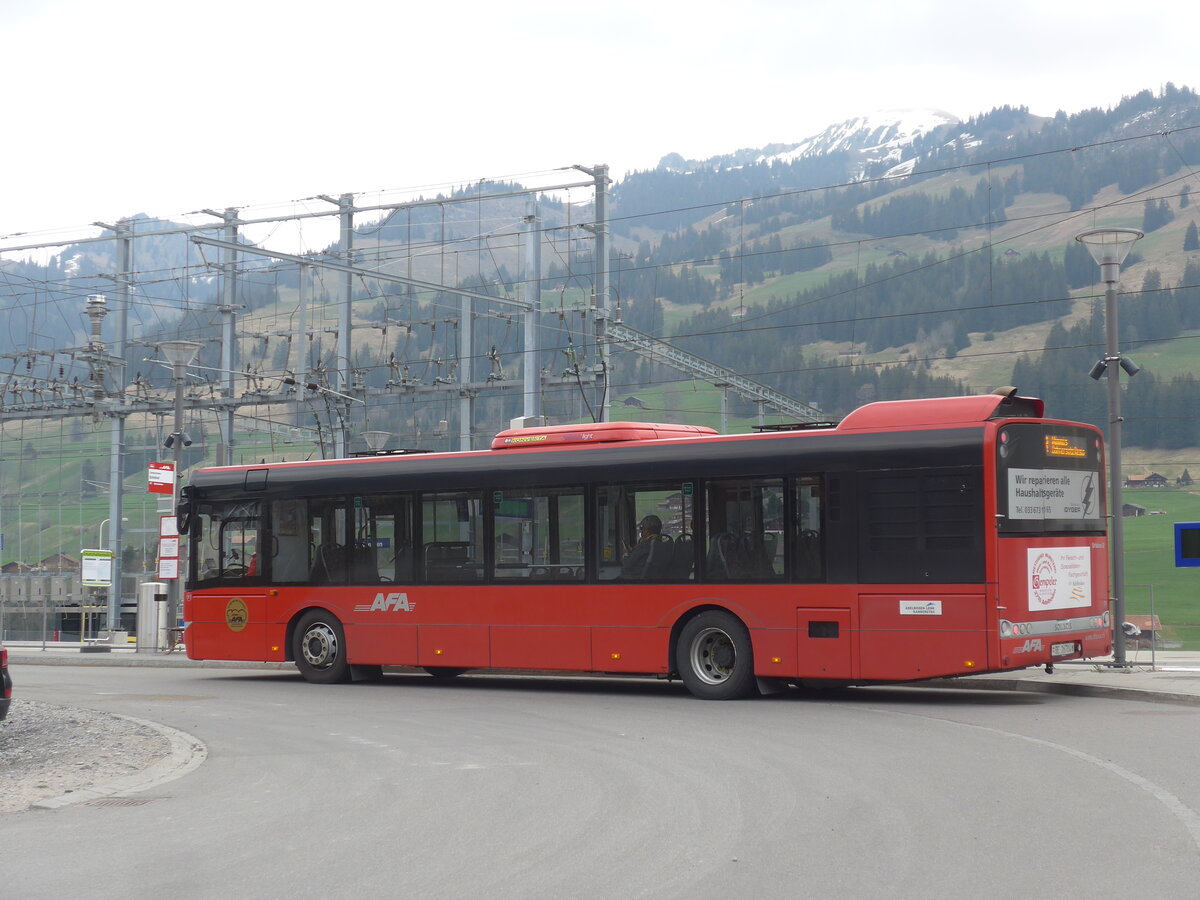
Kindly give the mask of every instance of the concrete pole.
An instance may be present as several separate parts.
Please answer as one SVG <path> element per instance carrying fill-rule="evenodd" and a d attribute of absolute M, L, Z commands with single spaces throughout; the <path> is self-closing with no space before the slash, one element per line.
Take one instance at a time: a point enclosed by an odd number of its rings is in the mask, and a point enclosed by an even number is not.
<path fill-rule="evenodd" d="M 298 334 L 298 346 L 294 346 L 289 356 L 289 365 L 296 378 L 302 385 L 308 381 L 308 353 L 307 310 L 312 266 L 301 264 L 298 271 L 298 308 L 297 312 Z M 294 410 L 294 424 L 298 426 L 305 424 L 305 405 L 302 386 L 298 390 L 298 395 Z"/>
<path fill-rule="evenodd" d="M 132 298 L 133 234 L 128 220 L 120 220 L 116 228 L 118 266 L 116 314 L 112 352 L 113 364 L 111 372 L 110 395 L 114 400 L 110 455 L 109 486 L 109 511 L 112 558 L 112 584 L 108 590 L 107 628 L 111 632 L 119 629 L 122 579 L 123 511 L 123 490 L 127 416 L 125 412 L 126 352 L 128 333 L 128 313 Z"/>
<path fill-rule="evenodd" d="M 223 294 L 219 310 L 222 317 L 222 337 L 221 360 L 223 393 L 226 400 L 232 402 L 235 396 L 235 381 L 238 362 L 237 322 L 238 250 L 222 249 Z M 217 466 L 233 462 L 236 439 L 234 431 L 235 411 L 232 405 L 218 414 L 221 437 L 216 460 Z M 222 215 L 224 220 L 223 239 L 230 243 L 236 243 L 238 235 L 237 209 L 227 208 Z M 177 430 L 183 427 L 177 423 Z"/>
<path fill-rule="evenodd" d="M 523 389 L 524 396 L 523 415 L 528 426 L 534 425 L 542 416 L 539 352 L 539 333 L 541 302 L 541 240 L 536 195 L 529 200 L 529 213 L 525 218 L 525 251 L 522 257 L 522 273 L 523 299 L 529 306 L 524 315 Z"/>
<path fill-rule="evenodd" d="M 600 396 L 598 400 L 599 421 L 606 422 L 610 420 L 611 397 L 610 385 L 611 377 L 611 363 L 607 338 L 607 326 L 610 315 L 609 256 L 609 231 L 607 206 L 609 179 L 607 165 L 596 165 L 593 171 L 595 183 L 595 280 L 596 284 L 595 315 L 596 342 L 599 359 Z"/>
<path fill-rule="evenodd" d="M 334 390 L 342 394 L 349 394 L 352 386 L 352 319 L 353 273 L 347 270 L 343 277 L 343 293 L 339 321 Z M 341 244 L 344 262 L 348 266 L 353 266 L 354 210 L 352 194 L 346 193 L 338 198 L 341 226 Z M 348 454 L 348 437 L 347 433 L 349 409 L 349 402 L 335 397 L 333 401 L 341 407 L 339 422 L 333 429 L 334 458 L 345 458 Z"/>
<path fill-rule="evenodd" d="M 1126 618 L 1123 524 L 1122 424 L 1120 384 L 1120 372 L 1128 362 L 1121 358 L 1118 345 L 1117 285 L 1119 281 L 1121 264 L 1135 242 L 1144 236 L 1142 230 L 1127 228 L 1098 228 L 1076 235 L 1076 240 L 1084 244 L 1100 267 L 1101 279 L 1105 286 L 1106 355 L 1103 361 L 1107 380 L 1109 423 L 1109 467 L 1110 471 L 1109 512 L 1111 516 L 1110 547 L 1112 554 L 1113 634 L 1113 654 L 1115 667 L 1125 667 L 1126 661 L 1124 623 Z M 1130 376 L 1138 371 L 1136 366 L 1129 364 Z"/>
<path fill-rule="evenodd" d="M 474 406 L 475 392 L 471 385 L 471 378 L 473 371 L 473 305 L 472 298 L 461 295 L 458 356 L 459 404 L 459 449 L 465 451 L 472 449 L 472 433 L 474 418 Z"/>
<path fill-rule="evenodd" d="M 1118 668 L 1126 665 L 1125 633 L 1123 627 L 1126 617 L 1123 535 L 1123 510 L 1122 427 L 1120 380 L 1121 365 L 1118 344 L 1118 332 L 1116 290 L 1119 266 L 1111 266 L 1113 280 L 1108 280 L 1108 273 L 1103 273 L 1106 280 L 1105 305 L 1106 335 L 1106 369 L 1109 415 L 1110 508 L 1112 516 L 1111 539 L 1114 606 L 1114 663 Z"/>
<path fill-rule="evenodd" d="M 176 361 L 173 366 L 174 378 L 174 434 L 173 449 L 174 475 L 172 501 L 172 514 L 177 514 L 181 481 L 184 422 L 183 403 L 183 386 L 186 375 L 186 361 Z M 184 573 L 177 570 L 175 579 L 170 582 L 167 625 L 168 629 L 176 627 L 182 610 Z"/>

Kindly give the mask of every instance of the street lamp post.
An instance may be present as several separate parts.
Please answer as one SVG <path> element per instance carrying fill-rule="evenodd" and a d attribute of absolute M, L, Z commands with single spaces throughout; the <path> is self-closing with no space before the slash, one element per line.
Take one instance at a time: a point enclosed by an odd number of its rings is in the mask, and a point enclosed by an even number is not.
<path fill-rule="evenodd" d="M 106 549 L 104 542 L 104 534 L 105 528 L 111 520 L 111 518 L 106 518 L 101 521 L 99 528 L 99 532 L 98 549 Z M 125 523 L 129 521 L 127 517 L 121 517 L 121 522 Z"/>
<path fill-rule="evenodd" d="M 1112 556 L 1113 632 L 1113 657 L 1115 666 L 1124 667 L 1126 663 L 1124 622 L 1126 614 L 1124 572 L 1122 466 L 1120 371 L 1124 369 L 1132 377 L 1139 369 L 1131 360 L 1122 358 L 1118 349 L 1117 287 L 1121 265 L 1135 242 L 1145 235 L 1140 230 L 1128 228 L 1100 228 L 1078 234 L 1075 239 L 1086 247 L 1100 268 L 1101 280 L 1105 285 L 1106 354 L 1093 368 L 1090 375 L 1098 380 L 1102 373 L 1107 376 L 1109 426 L 1109 453 L 1110 475 L 1109 510 L 1111 517 L 1110 540 Z"/>
<path fill-rule="evenodd" d="M 114 563 L 110 569 L 110 578 L 114 573 L 117 577 L 109 584 L 107 597 L 108 603 L 108 630 L 110 634 L 120 629 L 120 566 Z M 120 547 L 119 542 L 120 529 L 116 528 L 112 531 L 118 538 L 115 546 L 111 548 L 105 546 L 105 527 L 113 520 L 109 517 L 102 520 L 99 527 L 97 549 L 104 550 L 108 548 L 119 564 Z M 90 589 L 84 593 L 92 594 L 94 602 L 99 596 L 99 590 Z M 81 623 L 81 640 L 86 634 L 86 626 Z M 121 517 L 120 523 L 129 522 L 127 517 Z"/>
<path fill-rule="evenodd" d="M 178 340 L 161 342 L 158 346 L 173 367 L 174 391 L 174 428 L 166 443 L 167 448 L 173 450 L 174 472 L 172 499 L 172 514 L 177 510 L 183 446 L 191 443 L 183 431 L 183 389 L 187 366 L 192 363 L 203 345 L 197 342 Z M 183 542 L 181 538 L 180 567 L 171 583 L 168 601 L 168 628 L 175 628 L 179 617 L 182 596 L 181 583 L 184 567 Z"/>

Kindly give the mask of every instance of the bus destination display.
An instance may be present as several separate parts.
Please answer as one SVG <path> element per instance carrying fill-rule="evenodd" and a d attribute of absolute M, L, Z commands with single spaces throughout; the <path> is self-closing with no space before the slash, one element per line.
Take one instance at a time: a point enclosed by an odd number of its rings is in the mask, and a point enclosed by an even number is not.
<path fill-rule="evenodd" d="M 1044 439 L 1046 455 L 1054 457 L 1087 458 L 1087 449 L 1084 439 L 1079 436 L 1067 436 L 1051 434 L 1045 434 Z"/>

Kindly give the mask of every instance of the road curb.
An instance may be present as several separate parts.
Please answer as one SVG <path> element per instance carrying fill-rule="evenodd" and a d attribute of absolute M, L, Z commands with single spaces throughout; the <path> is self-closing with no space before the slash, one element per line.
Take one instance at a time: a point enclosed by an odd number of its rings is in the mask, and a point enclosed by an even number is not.
<path fill-rule="evenodd" d="M 135 655 L 131 654 L 71 654 L 61 651 L 40 652 L 15 650 L 9 645 L 9 664 L 19 665 L 74 666 L 145 667 L 174 668 L 204 668 L 295 671 L 294 662 L 262 662 L 215 660 L 192 660 L 180 655 L 166 654 Z"/>
<path fill-rule="evenodd" d="M 967 690 L 1007 691 L 1132 700 L 1147 702 L 1195 706 L 1200 705 L 1200 696 L 1185 693 L 1091 684 L 1083 684 L 1015 679 L 988 678 L 977 680 L 953 680 L 937 681 L 926 683 L 931 687 Z"/>
<path fill-rule="evenodd" d="M 112 797 L 144 792 L 186 775 L 198 767 L 208 758 L 207 746 L 193 735 L 153 721 L 112 713 L 114 717 L 123 719 L 153 730 L 164 736 L 170 745 L 167 755 L 139 772 L 118 778 L 108 782 L 77 789 L 57 797 L 35 802 L 29 808 L 51 810 Z"/>

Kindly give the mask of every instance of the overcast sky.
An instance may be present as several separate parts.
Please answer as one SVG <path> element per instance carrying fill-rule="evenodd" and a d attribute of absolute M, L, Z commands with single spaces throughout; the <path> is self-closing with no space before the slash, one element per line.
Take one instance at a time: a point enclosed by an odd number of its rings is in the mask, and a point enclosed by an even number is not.
<path fill-rule="evenodd" d="M 859 0 L 851 5 L 815 0 L 738 0 L 734 2 L 651 0 L 403 3 L 391 0 L 0 0 L 1 236 L 28 231 L 30 243 L 63 228 L 140 213 L 169 217 L 200 208 L 267 207 L 320 194 L 395 192 L 422 186 L 427 197 L 441 187 L 580 164 L 608 163 L 614 176 L 654 166 L 669 151 L 694 159 L 773 142 L 798 142 L 832 123 L 877 110 L 938 107 L 964 118 L 1003 104 L 1026 105 L 1037 115 L 1115 105 L 1123 96 L 1168 83 L 1200 87 L 1196 7 L 1166 0 L 1123 3 L 1112 0 L 1022 0 L 976 5 L 957 0 Z"/>

